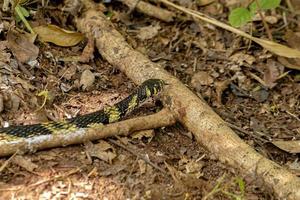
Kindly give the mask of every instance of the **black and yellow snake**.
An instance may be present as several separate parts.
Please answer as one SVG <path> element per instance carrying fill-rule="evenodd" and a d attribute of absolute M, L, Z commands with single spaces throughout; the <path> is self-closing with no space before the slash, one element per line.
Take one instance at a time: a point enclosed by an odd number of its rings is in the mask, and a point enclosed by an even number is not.
<path fill-rule="evenodd" d="M 29 125 L 12 126 L 4 128 L 0 128 L 0 142 L 10 142 L 24 138 L 33 138 L 39 136 L 46 135 L 65 134 L 69 134 L 83 128 L 95 127 L 99 125 L 107 124 L 115 122 L 119 120 L 127 114 L 135 109 L 142 103 L 149 98 L 158 94 L 162 89 L 164 85 L 163 81 L 159 79 L 149 79 L 144 82 L 137 88 L 126 98 L 112 106 L 106 107 L 104 109 L 88 114 L 76 117 L 62 121 L 58 122 L 51 122 Z"/>

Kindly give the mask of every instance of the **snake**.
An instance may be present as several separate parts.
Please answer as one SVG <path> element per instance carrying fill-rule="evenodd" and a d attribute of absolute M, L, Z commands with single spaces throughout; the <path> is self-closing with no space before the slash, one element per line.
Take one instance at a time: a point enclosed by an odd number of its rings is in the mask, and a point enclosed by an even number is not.
<path fill-rule="evenodd" d="M 55 122 L 55 121 L 50 122 L 27 125 L 19 125 L 0 128 L 0 142 L 10 142 L 18 140 L 23 138 L 24 139 L 33 138 L 45 135 L 69 134 L 78 130 L 86 129 L 92 127 L 96 127 L 99 125 L 103 125 L 113 123 L 121 120 L 125 116 L 140 106 L 144 102 L 150 98 L 158 95 L 162 90 L 165 84 L 163 80 L 159 79 L 148 79 L 139 86 L 130 94 L 125 98 L 119 102 L 111 106 L 107 106 L 100 110 L 90 113 L 83 115 L 79 115 L 75 117 Z"/>

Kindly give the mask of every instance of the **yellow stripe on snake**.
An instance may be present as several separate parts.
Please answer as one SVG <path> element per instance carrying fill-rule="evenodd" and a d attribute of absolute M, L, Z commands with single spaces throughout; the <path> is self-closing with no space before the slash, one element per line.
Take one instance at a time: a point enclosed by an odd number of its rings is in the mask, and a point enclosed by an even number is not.
<path fill-rule="evenodd" d="M 100 125 L 112 123 L 118 121 L 127 114 L 135 109 L 142 103 L 146 100 L 158 94 L 162 90 L 164 85 L 165 85 L 163 81 L 159 79 L 149 79 L 144 82 L 137 88 L 126 98 L 119 102 L 114 105 L 92 113 L 76 117 L 62 121 L 58 122 L 52 122 L 29 125 L 12 126 L 4 128 L 0 128 L 0 142 L 11 142 L 16 141 L 20 139 L 33 138 L 44 135 L 69 134 L 73 132 L 91 127 L 96 127 Z"/>

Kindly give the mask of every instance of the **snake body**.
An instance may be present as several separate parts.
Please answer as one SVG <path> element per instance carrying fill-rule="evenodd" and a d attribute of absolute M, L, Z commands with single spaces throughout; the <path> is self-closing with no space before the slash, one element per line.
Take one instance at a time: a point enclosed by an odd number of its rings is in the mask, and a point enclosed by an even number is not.
<path fill-rule="evenodd" d="M 76 131 L 83 128 L 95 127 L 98 125 L 109 124 L 118 121 L 127 114 L 134 110 L 142 103 L 146 100 L 158 94 L 162 89 L 164 85 L 163 81 L 159 79 L 149 79 L 144 82 L 138 87 L 128 96 L 124 99 L 112 106 L 105 107 L 104 109 L 91 113 L 83 115 L 57 122 L 51 122 L 29 125 L 12 126 L 4 128 L 0 128 L 0 142 L 9 142 L 17 140 L 24 138 L 33 138 L 38 136 L 60 134 L 68 134 Z"/>

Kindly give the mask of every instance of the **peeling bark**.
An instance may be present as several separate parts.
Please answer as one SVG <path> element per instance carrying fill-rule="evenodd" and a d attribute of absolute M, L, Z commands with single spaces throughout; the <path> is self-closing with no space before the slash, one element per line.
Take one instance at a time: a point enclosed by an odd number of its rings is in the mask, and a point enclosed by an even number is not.
<path fill-rule="evenodd" d="M 258 153 L 237 136 L 226 124 L 206 103 L 202 101 L 188 89 L 178 80 L 165 71 L 161 66 L 150 61 L 147 57 L 131 48 L 123 37 L 114 27 L 111 22 L 106 19 L 104 15 L 93 10 L 88 10 L 82 18 L 78 19 L 77 27 L 82 32 L 88 34 L 92 34 L 96 41 L 96 46 L 101 54 L 108 62 L 117 67 L 136 83 L 139 84 L 150 78 L 158 78 L 163 80 L 168 84 L 165 89 L 162 100 L 165 106 L 169 107 L 176 117 L 187 129 L 193 133 L 196 139 L 200 144 L 208 149 L 211 153 L 216 155 L 220 161 L 224 162 L 237 169 L 243 174 L 248 174 L 257 179 L 262 179 L 266 185 L 272 189 L 278 198 L 287 199 L 300 199 L 300 179 L 279 165 L 274 162 L 269 160 Z"/>

